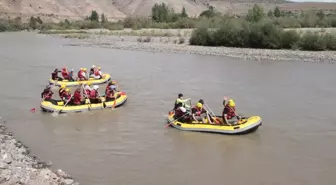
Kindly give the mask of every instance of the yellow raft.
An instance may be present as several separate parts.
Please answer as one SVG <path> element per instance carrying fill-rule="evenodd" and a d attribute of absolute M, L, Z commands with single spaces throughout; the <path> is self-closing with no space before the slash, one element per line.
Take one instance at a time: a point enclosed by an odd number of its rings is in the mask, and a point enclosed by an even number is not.
<path fill-rule="evenodd" d="M 180 130 L 187 131 L 209 132 L 225 134 L 245 134 L 253 132 L 257 130 L 262 124 L 262 119 L 258 116 L 251 116 L 247 118 L 242 120 L 237 124 L 230 126 L 231 125 L 209 124 L 207 120 L 205 121 L 208 123 L 198 123 L 194 122 L 190 123 L 183 123 L 178 121 L 174 118 L 174 114 L 171 114 L 168 118 L 168 125 L 170 122 L 170 126 L 171 126 Z M 217 116 L 221 123 L 223 122 L 221 118 L 220 117 L 222 116 Z"/>
<path fill-rule="evenodd" d="M 70 86 L 77 86 L 82 84 L 80 83 L 85 83 L 90 82 L 91 84 L 92 85 L 103 84 L 107 82 L 111 79 L 111 75 L 107 74 L 104 74 L 102 79 L 97 79 L 97 80 L 93 78 L 89 78 L 89 80 L 85 81 L 71 81 L 65 80 L 59 81 L 51 79 L 49 79 L 49 84 L 51 85 L 55 84 L 57 86 L 61 86 L 63 84 L 67 86 L 67 87 Z"/>
<path fill-rule="evenodd" d="M 61 113 L 78 112 L 88 111 L 93 110 L 97 110 L 107 108 L 112 108 L 114 104 L 114 100 L 106 102 L 105 101 L 105 97 L 101 97 L 101 99 L 103 103 L 99 103 L 93 104 L 94 103 L 88 104 L 89 102 L 87 98 L 86 100 L 86 104 L 80 105 L 68 105 L 64 106 L 64 102 L 60 100 L 55 100 L 54 102 L 48 101 L 42 101 L 40 105 L 42 110 L 45 112 L 57 112 Z M 116 103 L 115 107 L 119 107 L 123 105 L 127 100 L 127 96 L 125 92 L 118 92 L 117 95 Z"/>

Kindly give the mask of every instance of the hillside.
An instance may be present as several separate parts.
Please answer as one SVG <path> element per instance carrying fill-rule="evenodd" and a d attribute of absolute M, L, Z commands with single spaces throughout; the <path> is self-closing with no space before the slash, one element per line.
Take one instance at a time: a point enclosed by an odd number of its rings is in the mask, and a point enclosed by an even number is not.
<path fill-rule="evenodd" d="M 264 5 L 266 9 L 273 8 L 277 5 L 285 9 L 317 8 L 328 9 L 336 9 L 336 3 L 292 3 L 279 0 L 232 0 L 232 4 L 229 0 L 37 0 L 0 0 L 0 16 L 7 18 L 10 17 L 18 17 L 27 18 L 31 16 L 40 16 L 42 19 L 51 21 L 64 20 L 65 18 L 74 20 L 81 19 L 90 14 L 91 10 L 95 10 L 99 13 L 103 13 L 107 16 L 109 20 L 119 20 L 129 16 L 146 16 L 150 15 L 152 6 L 156 3 L 165 3 L 178 12 L 184 7 L 185 7 L 189 16 L 198 16 L 201 12 L 205 10 L 210 6 L 214 6 L 219 12 L 227 12 L 231 11 L 237 13 L 244 13 L 256 3 Z"/>

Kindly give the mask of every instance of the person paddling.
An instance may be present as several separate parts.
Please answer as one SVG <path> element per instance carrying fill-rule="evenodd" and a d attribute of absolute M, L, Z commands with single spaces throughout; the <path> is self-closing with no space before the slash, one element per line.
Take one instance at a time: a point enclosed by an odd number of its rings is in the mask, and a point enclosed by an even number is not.
<path fill-rule="evenodd" d="M 61 75 L 62 73 L 63 79 L 69 80 L 70 79 L 69 76 L 69 71 L 68 73 L 67 68 L 63 67 L 65 68 L 62 68 Z"/>
<path fill-rule="evenodd" d="M 57 75 L 59 74 L 58 73 L 62 71 L 60 71 L 56 68 L 52 73 L 51 76 L 52 80 L 58 81 L 62 81 L 63 79 Z"/>
<path fill-rule="evenodd" d="M 174 105 L 173 111 L 174 109 L 175 111 L 178 106 L 178 103 L 182 103 L 182 106 L 186 108 L 190 108 L 190 106 L 185 104 L 186 102 L 190 100 L 190 97 L 189 99 L 185 99 L 184 101 L 183 96 L 183 95 L 184 94 L 180 93 L 179 92 L 178 97 L 175 102 Z"/>
<path fill-rule="evenodd" d="M 203 122 L 201 123 L 206 123 L 205 118 L 207 118 L 207 119 L 211 125 L 212 123 L 212 121 L 209 116 L 207 112 L 203 107 L 203 105 L 199 102 L 198 102 L 195 107 L 192 108 L 192 116 L 193 120 L 197 122 L 198 124 L 200 120 L 201 121 Z"/>
<path fill-rule="evenodd" d="M 96 67 L 97 66 L 93 65 L 92 66 L 90 69 L 89 73 L 89 77 L 94 77 L 95 69 L 96 71 Z"/>
<path fill-rule="evenodd" d="M 62 96 L 64 97 L 62 99 L 65 105 L 69 100 L 68 106 L 69 105 L 73 104 L 72 103 L 72 101 L 70 100 L 72 97 L 71 93 L 69 88 L 66 88 Z"/>
<path fill-rule="evenodd" d="M 58 92 L 59 94 L 60 99 L 63 99 L 63 93 L 64 93 L 66 89 L 66 85 L 64 84 L 62 84 Z"/>
<path fill-rule="evenodd" d="M 86 70 L 87 72 L 86 68 L 80 68 L 79 72 L 78 73 L 78 79 L 81 81 L 88 80 L 88 78 L 86 76 Z"/>
<path fill-rule="evenodd" d="M 93 90 L 90 91 L 89 98 L 91 103 L 101 103 L 101 99 L 100 99 L 98 91 L 99 87 L 98 85 L 94 85 Z"/>
<path fill-rule="evenodd" d="M 233 99 L 229 99 L 227 104 L 225 104 L 226 102 L 224 98 L 223 102 L 224 108 L 222 114 L 223 122 L 230 125 L 232 124 L 236 124 L 239 120 L 239 118 L 236 114 L 236 110 L 235 103 Z"/>
<path fill-rule="evenodd" d="M 48 101 L 54 104 L 58 104 L 57 103 L 56 101 L 52 99 L 53 92 L 51 90 L 51 85 L 47 85 L 46 87 L 41 94 L 41 98 L 45 101 Z"/>
<path fill-rule="evenodd" d="M 178 120 L 178 121 L 183 123 L 187 123 L 191 122 L 190 115 L 187 111 L 183 106 L 182 102 L 179 102 L 177 105 L 177 107 L 175 111 L 174 118 L 174 119 Z"/>
<path fill-rule="evenodd" d="M 85 104 L 85 102 L 82 97 L 81 94 L 80 87 L 79 87 L 75 90 L 73 98 L 73 104 L 76 105 L 80 105 Z"/>

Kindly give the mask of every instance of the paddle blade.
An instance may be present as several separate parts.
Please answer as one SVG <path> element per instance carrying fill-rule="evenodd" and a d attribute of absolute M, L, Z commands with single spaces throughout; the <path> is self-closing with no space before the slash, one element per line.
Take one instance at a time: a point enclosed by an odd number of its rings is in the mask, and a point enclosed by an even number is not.
<path fill-rule="evenodd" d="M 126 93 L 125 92 L 121 92 L 118 94 L 122 95 L 126 95 Z"/>

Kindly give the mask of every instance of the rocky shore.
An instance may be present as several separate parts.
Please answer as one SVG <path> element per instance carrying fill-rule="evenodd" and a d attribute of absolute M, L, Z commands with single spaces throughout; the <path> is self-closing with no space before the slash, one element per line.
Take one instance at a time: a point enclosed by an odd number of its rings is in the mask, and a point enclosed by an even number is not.
<path fill-rule="evenodd" d="M 255 49 L 247 48 L 217 47 L 213 47 L 195 46 L 189 45 L 189 35 L 187 34 L 171 35 L 167 37 L 163 36 L 149 36 L 147 33 L 139 36 L 123 35 L 119 33 L 116 35 L 109 33 L 92 33 L 70 34 L 63 34 L 56 35 L 65 38 L 74 39 L 84 41 L 79 44 L 74 42 L 71 46 L 90 47 L 96 47 L 138 51 L 161 52 L 168 52 L 190 54 L 210 55 L 217 56 L 224 56 L 249 60 L 287 60 L 294 61 L 317 62 L 321 62 L 334 63 L 336 60 L 336 51 L 320 51 L 316 52 L 310 51 L 288 50 Z"/>
<path fill-rule="evenodd" d="M 54 172 L 48 168 L 51 164 L 50 162 L 48 163 L 40 161 L 39 159 L 30 152 L 28 148 L 19 141 L 16 140 L 12 133 L 7 131 L 5 125 L 1 124 L 0 125 L 0 184 L 9 185 L 14 185 L 18 184 L 25 185 L 80 185 L 72 177 L 60 169 Z"/>

